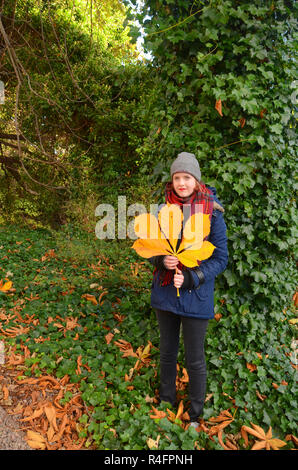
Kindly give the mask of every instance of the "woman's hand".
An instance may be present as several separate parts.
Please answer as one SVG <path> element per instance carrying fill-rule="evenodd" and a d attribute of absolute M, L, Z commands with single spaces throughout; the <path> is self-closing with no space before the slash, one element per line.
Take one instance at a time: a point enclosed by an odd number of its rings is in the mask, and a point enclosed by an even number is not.
<path fill-rule="evenodd" d="M 168 255 L 164 257 L 163 262 L 166 268 L 170 270 L 176 269 L 176 273 L 174 275 L 174 280 L 173 278 L 174 286 L 179 289 L 182 285 L 184 281 L 184 276 L 182 273 L 182 271 L 177 268 L 179 261 L 175 256 Z"/>
<path fill-rule="evenodd" d="M 181 270 L 177 269 L 177 273 L 174 276 L 174 285 L 176 288 L 180 288 L 182 285 L 184 281 L 184 275 L 183 275 Z"/>
<path fill-rule="evenodd" d="M 165 267 L 169 270 L 171 270 L 175 269 L 179 262 L 179 261 L 175 256 L 167 255 L 164 258 L 163 262 Z"/>

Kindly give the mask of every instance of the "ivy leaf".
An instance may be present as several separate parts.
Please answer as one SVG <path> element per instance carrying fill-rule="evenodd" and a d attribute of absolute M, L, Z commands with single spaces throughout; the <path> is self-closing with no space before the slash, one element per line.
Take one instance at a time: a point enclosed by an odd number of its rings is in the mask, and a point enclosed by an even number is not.
<path fill-rule="evenodd" d="M 274 124 L 276 125 L 271 125 L 270 127 L 271 131 L 279 135 L 282 133 L 283 127 L 281 124 Z"/>
<path fill-rule="evenodd" d="M 261 136 L 257 136 L 257 139 L 256 139 L 259 144 L 261 147 L 265 146 L 265 141 L 263 137 Z"/>

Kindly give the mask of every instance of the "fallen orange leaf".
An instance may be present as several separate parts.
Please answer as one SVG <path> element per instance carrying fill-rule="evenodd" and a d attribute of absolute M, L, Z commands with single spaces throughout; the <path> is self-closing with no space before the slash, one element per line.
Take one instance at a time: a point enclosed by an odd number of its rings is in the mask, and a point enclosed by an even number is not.
<path fill-rule="evenodd" d="M 57 435 L 58 440 L 59 439 L 61 438 L 63 434 L 67 424 L 68 424 L 69 420 L 67 414 L 64 414 L 64 415 L 61 422 L 59 431 Z"/>
<path fill-rule="evenodd" d="M 258 439 L 252 447 L 251 450 L 259 450 L 264 448 L 269 451 L 271 447 L 274 450 L 279 450 L 280 447 L 287 445 L 287 443 L 281 440 L 276 438 L 272 438 L 272 430 L 271 426 L 267 432 L 267 433 L 259 426 L 252 423 L 251 422 L 252 428 L 244 425 L 241 429 L 241 433 L 244 440 L 246 446 L 248 446 L 248 433 L 252 435 Z"/>
<path fill-rule="evenodd" d="M 2 386 L 3 398 L 5 400 L 7 400 L 9 396 L 9 391 L 6 385 L 4 385 Z"/>
<path fill-rule="evenodd" d="M 77 359 L 77 364 L 76 375 L 80 375 L 81 374 L 81 370 L 80 366 L 82 365 L 81 358 L 82 360 L 82 356 L 80 354 Z"/>
<path fill-rule="evenodd" d="M 245 124 L 246 120 L 245 118 L 242 118 L 238 120 L 240 124 L 241 128 L 243 128 Z"/>
<path fill-rule="evenodd" d="M 115 343 L 120 349 L 120 351 L 124 353 L 123 356 L 124 357 L 132 356 L 134 357 L 138 357 L 136 353 L 135 354 L 131 345 L 128 341 L 121 339 L 118 341 L 114 341 L 114 345 Z"/>
<path fill-rule="evenodd" d="M 257 370 L 257 366 L 254 364 L 247 363 L 246 365 L 247 369 L 251 372 L 253 372 Z"/>
<path fill-rule="evenodd" d="M 226 437 L 226 441 L 225 443 L 228 449 L 233 450 L 239 450 L 237 445 L 232 442 L 227 438 Z"/>
<path fill-rule="evenodd" d="M 15 355 L 13 352 L 9 357 L 7 364 L 12 365 L 18 365 L 23 364 L 25 360 L 24 356 L 20 355 Z"/>
<path fill-rule="evenodd" d="M 298 446 L 298 438 L 295 436 L 291 434 L 288 434 L 285 439 L 286 441 L 290 441 L 290 440 L 294 443 L 297 448 Z"/>
<path fill-rule="evenodd" d="M 215 417 L 211 417 L 208 422 L 214 423 L 218 423 L 210 428 L 209 433 L 208 431 L 209 436 L 213 436 L 213 435 L 217 434 L 230 424 L 234 419 L 234 416 L 227 410 L 225 410 L 221 412 L 219 416 Z"/>
<path fill-rule="evenodd" d="M 66 319 L 66 328 L 67 330 L 71 330 L 75 328 L 75 327 L 79 327 L 80 325 L 78 323 L 78 318 L 77 318 L 70 317 Z"/>
<path fill-rule="evenodd" d="M 258 398 L 262 401 L 264 401 L 267 397 L 266 395 L 262 395 L 258 390 L 256 390 L 256 394 Z"/>
<path fill-rule="evenodd" d="M 42 415 L 44 411 L 43 407 L 40 408 L 35 410 L 32 415 L 28 416 L 25 418 L 20 419 L 20 421 L 25 422 L 30 421 L 34 419 L 38 418 Z"/>
<path fill-rule="evenodd" d="M 27 442 L 30 447 L 34 449 L 40 450 L 44 450 L 46 447 L 46 441 L 44 437 L 40 434 L 36 432 L 29 430 L 27 432 Z"/>
<path fill-rule="evenodd" d="M 51 249 L 47 252 L 46 252 L 44 256 L 42 256 L 41 260 L 42 262 L 46 260 L 48 258 L 52 258 L 56 257 L 54 249 Z"/>
<path fill-rule="evenodd" d="M 51 424 L 49 428 L 47 431 L 47 438 L 49 442 L 52 442 L 55 434 L 55 430 L 53 428 Z"/>
<path fill-rule="evenodd" d="M 221 115 L 219 116 L 223 116 L 222 111 L 222 103 L 221 99 L 220 99 L 216 101 L 215 108 L 218 112 Z"/>
<path fill-rule="evenodd" d="M 98 302 L 101 306 L 103 303 L 103 301 L 101 302 L 102 297 L 108 293 L 107 291 L 103 291 L 100 295 L 98 299 Z"/>
<path fill-rule="evenodd" d="M 183 367 L 182 372 L 182 377 L 179 377 L 179 381 L 186 383 L 190 382 L 189 381 L 189 378 L 188 373 L 186 369 L 186 368 Z"/>
<path fill-rule="evenodd" d="M 99 304 L 98 303 L 94 295 L 88 294 L 83 294 L 81 297 L 87 299 L 85 300 L 90 301 L 95 305 Z"/>
<path fill-rule="evenodd" d="M 120 323 L 126 318 L 125 315 L 117 314 L 118 313 L 113 313 L 113 317 Z"/>
<path fill-rule="evenodd" d="M 40 387 L 46 387 L 50 385 L 52 389 L 53 388 L 56 389 L 60 389 L 60 386 L 58 380 L 53 377 L 46 375 L 48 376 L 41 376 L 38 380 Z"/>
<path fill-rule="evenodd" d="M 161 410 L 159 410 L 152 406 L 152 411 L 153 409 L 154 414 L 151 414 L 150 417 L 152 419 L 158 419 L 165 418 L 167 415 L 167 413 Z"/>
<path fill-rule="evenodd" d="M 223 447 L 224 450 L 231 450 L 224 444 L 222 436 L 223 431 L 221 428 L 218 433 L 218 440 L 219 444 Z"/>
<path fill-rule="evenodd" d="M 1 327 L 1 331 L 7 336 L 14 337 L 24 334 L 25 334 L 31 329 L 28 327 L 26 328 L 21 326 L 8 328 L 5 330 L 4 331 Z"/>
<path fill-rule="evenodd" d="M 114 334 L 110 332 L 111 333 L 108 333 L 105 337 L 107 345 L 108 344 L 110 343 L 114 336 Z"/>
<path fill-rule="evenodd" d="M 176 416 L 176 419 L 180 419 L 182 417 L 184 409 L 183 401 L 181 400 L 179 404 Z"/>
<path fill-rule="evenodd" d="M 34 378 L 30 377 L 32 378 L 21 379 L 23 380 L 18 380 L 17 378 L 15 379 L 18 384 L 31 384 L 29 385 L 36 384 L 38 381 L 39 380 Z"/>
<path fill-rule="evenodd" d="M 144 349 L 140 348 L 137 349 L 137 355 L 141 361 L 145 362 L 147 358 L 148 358 L 150 354 L 150 350 L 152 346 L 152 344 L 149 340 L 148 343 Z"/>
<path fill-rule="evenodd" d="M 50 424 L 56 432 L 58 429 L 56 421 L 56 411 L 52 404 L 47 405 L 49 406 L 45 406 L 44 410 L 48 420 Z"/>

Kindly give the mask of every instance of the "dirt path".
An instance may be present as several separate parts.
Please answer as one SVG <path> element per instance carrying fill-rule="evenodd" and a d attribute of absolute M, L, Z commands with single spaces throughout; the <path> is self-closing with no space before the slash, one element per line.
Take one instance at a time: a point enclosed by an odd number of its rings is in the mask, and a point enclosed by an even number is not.
<path fill-rule="evenodd" d="M 8 414 L 3 407 L 0 406 L 0 450 L 32 450 L 27 444 L 25 438 L 25 433 L 20 430 L 20 426 L 17 419 L 13 416 Z"/>
<path fill-rule="evenodd" d="M 86 437 L 80 437 L 79 419 L 84 412 L 88 413 L 92 411 L 87 409 L 82 401 L 79 385 L 69 382 L 69 375 L 59 379 L 45 374 L 34 377 L 23 375 L 26 369 L 23 355 L 10 351 L 9 355 L 0 364 L 0 450 L 30 450 L 34 449 L 47 450 L 91 450 L 95 447 L 92 443 L 85 447 Z M 59 401 L 68 393 L 69 397 L 64 403 Z M 31 441 L 26 442 L 29 436 Z"/>
<path fill-rule="evenodd" d="M 31 450 L 27 443 L 25 439 L 25 434 L 20 428 L 20 424 L 17 419 L 17 418 L 11 415 L 6 411 L 4 407 L 0 405 L 0 450 Z M 1 373 L 0 386 L 0 394 L 1 402 L 4 398 L 3 389 L 1 386 L 2 379 L 5 377 L 2 374 L 4 368 L 2 367 L 5 361 L 4 354 L 4 343 L 0 340 L 0 369 Z"/>

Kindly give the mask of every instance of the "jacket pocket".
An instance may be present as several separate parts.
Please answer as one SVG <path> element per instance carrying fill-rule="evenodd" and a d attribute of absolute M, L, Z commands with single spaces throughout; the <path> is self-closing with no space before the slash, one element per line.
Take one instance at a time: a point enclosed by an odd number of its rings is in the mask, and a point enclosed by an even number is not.
<path fill-rule="evenodd" d="M 207 283 L 202 284 L 199 288 L 190 290 L 185 290 L 181 290 L 180 297 L 180 301 L 182 308 L 185 313 L 193 313 L 197 314 L 203 310 L 209 309 L 209 303 L 211 306 L 212 300 L 214 283 L 212 281 Z"/>
<path fill-rule="evenodd" d="M 210 295 L 210 291 L 212 291 L 212 286 L 210 286 L 210 283 L 207 283 L 205 282 L 196 289 L 193 290 L 193 291 L 195 295 L 198 300 L 204 300 Z"/>

